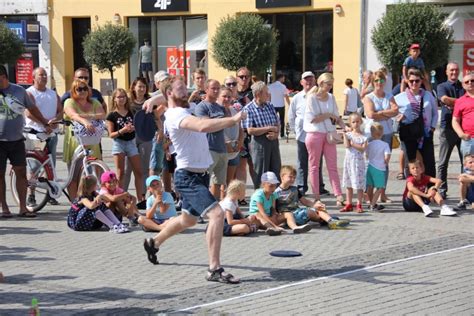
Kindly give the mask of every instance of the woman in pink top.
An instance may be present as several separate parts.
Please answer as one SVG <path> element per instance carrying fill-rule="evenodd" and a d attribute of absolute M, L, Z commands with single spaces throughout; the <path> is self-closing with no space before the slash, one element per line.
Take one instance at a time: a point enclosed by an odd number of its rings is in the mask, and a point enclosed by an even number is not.
<path fill-rule="evenodd" d="M 305 143 L 308 151 L 309 161 L 309 174 L 315 200 L 319 200 L 319 171 L 321 154 L 325 158 L 330 180 L 334 194 L 337 198 L 337 206 L 343 206 L 344 204 L 337 167 L 337 153 L 336 144 L 330 144 L 327 140 L 327 134 L 336 130 L 335 124 L 337 123 L 342 129 L 346 128 L 340 116 L 334 96 L 329 92 L 332 88 L 334 80 L 333 75 L 329 73 L 324 73 L 318 77 L 317 84 L 319 85 L 311 89 L 308 93 L 307 104 L 304 116 L 303 130 L 307 133 Z"/>

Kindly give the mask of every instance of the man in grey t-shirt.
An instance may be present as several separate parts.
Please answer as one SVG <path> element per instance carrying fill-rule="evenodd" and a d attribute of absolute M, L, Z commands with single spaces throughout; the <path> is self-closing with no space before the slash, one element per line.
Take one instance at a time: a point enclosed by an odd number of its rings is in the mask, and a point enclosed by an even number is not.
<path fill-rule="evenodd" d="M 16 187 L 18 192 L 20 205 L 19 217 L 35 217 L 36 215 L 28 211 L 26 205 L 27 178 L 26 177 L 26 153 L 23 134 L 23 129 L 25 122 L 23 112 L 26 109 L 37 121 L 45 126 L 46 132 L 51 132 L 50 123 L 43 116 L 34 103 L 34 99 L 23 87 L 9 82 L 7 70 L 3 65 L 0 65 L 0 202 L 2 206 L 2 218 L 11 217 L 12 215 L 6 202 L 6 193 L 5 176 L 7 159 L 9 160 L 13 170 L 17 176 Z"/>

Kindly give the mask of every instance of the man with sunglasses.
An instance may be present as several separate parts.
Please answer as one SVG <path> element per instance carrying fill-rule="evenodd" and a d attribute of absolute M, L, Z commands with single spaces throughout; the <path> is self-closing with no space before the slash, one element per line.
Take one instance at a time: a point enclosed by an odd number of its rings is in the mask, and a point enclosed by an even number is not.
<path fill-rule="evenodd" d="M 74 75 L 74 80 L 80 80 L 84 81 L 90 86 L 89 84 L 90 76 L 89 70 L 86 68 L 81 68 L 83 67 L 76 69 Z M 105 113 L 107 113 L 107 106 L 100 91 L 97 90 L 91 87 L 92 93 L 92 98 L 95 99 L 100 102 L 103 108 Z M 66 91 L 61 98 L 61 102 L 64 107 L 64 102 L 69 98 L 71 97 L 71 91 Z"/>
<path fill-rule="evenodd" d="M 442 183 L 439 189 L 439 192 L 444 199 L 446 199 L 448 189 L 447 180 L 448 167 L 451 154 L 454 147 L 457 147 L 460 160 L 462 163 L 463 159 L 461 153 L 461 140 L 452 127 L 452 120 L 455 101 L 465 93 L 461 83 L 458 79 L 459 73 L 459 65 L 453 61 L 447 64 L 446 70 L 447 80 L 437 86 L 437 95 L 438 99 L 441 104 L 441 115 L 439 141 L 439 163 L 437 171 L 437 178 L 441 179 Z"/>
<path fill-rule="evenodd" d="M 7 69 L 2 65 L 0 65 L 0 203 L 2 207 L 2 218 L 13 217 L 6 202 L 6 191 L 5 176 L 7 160 L 9 160 L 16 175 L 17 179 L 17 189 L 19 197 L 20 207 L 18 217 L 36 217 L 36 215 L 28 211 L 26 205 L 27 184 L 26 169 L 26 153 L 23 134 L 24 120 L 23 114 L 24 110 L 28 111 L 30 115 L 48 131 L 51 131 L 49 121 L 45 119 L 33 101 L 33 97 L 23 87 L 9 82 Z"/>
<path fill-rule="evenodd" d="M 251 78 L 251 74 L 248 68 L 246 67 L 240 67 L 242 68 L 238 69 L 236 74 L 237 80 L 238 101 L 241 105 L 243 107 L 247 104 L 253 100 L 253 96 L 251 86 L 250 88 Z"/>
<path fill-rule="evenodd" d="M 462 84 L 465 91 L 464 95 L 455 101 L 452 124 L 454 130 L 461 139 L 461 152 L 463 157 L 469 154 L 474 154 L 474 73 L 469 73 L 463 77 Z"/>

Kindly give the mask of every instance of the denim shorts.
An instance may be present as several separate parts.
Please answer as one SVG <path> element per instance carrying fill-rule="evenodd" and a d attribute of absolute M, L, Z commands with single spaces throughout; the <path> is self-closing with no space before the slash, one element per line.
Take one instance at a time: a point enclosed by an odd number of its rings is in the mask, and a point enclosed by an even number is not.
<path fill-rule="evenodd" d="M 164 150 L 163 149 L 162 143 L 157 143 L 156 141 L 152 143 L 154 144 L 153 145 L 150 158 L 149 169 L 153 170 L 158 173 L 162 171 L 163 165 Z"/>
<path fill-rule="evenodd" d="M 240 155 L 237 155 L 235 158 L 228 160 L 228 166 L 238 166 L 240 161 Z"/>
<path fill-rule="evenodd" d="M 462 154 L 463 159 L 466 155 L 470 154 L 474 154 L 474 138 L 469 139 L 471 140 L 461 140 L 461 145 L 460 149 Z"/>
<path fill-rule="evenodd" d="M 126 157 L 132 157 L 138 155 L 138 151 L 135 139 L 127 141 L 115 138 L 113 141 L 112 151 L 112 155 L 114 155 L 124 153 Z"/>
<path fill-rule="evenodd" d="M 298 208 L 297 210 L 293 211 L 293 216 L 294 214 L 295 221 L 298 226 L 303 225 L 309 222 L 310 220 L 308 213 L 308 209 L 306 208 Z"/>
<path fill-rule="evenodd" d="M 175 171 L 174 176 L 175 189 L 181 195 L 182 201 L 182 211 L 194 217 L 204 216 L 206 212 L 213 208 L 218 203 L 209 190 L 209 176 L 208 172 L 200 173 L 191 172 L 184 169 L 179 169 Z"/>

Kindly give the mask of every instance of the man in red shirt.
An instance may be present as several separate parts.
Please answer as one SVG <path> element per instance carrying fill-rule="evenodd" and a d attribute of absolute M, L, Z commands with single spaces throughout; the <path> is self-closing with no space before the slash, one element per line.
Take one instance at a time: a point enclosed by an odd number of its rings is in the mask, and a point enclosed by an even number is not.
<path fill-rule="evenodd" d="M 465 91 L 464 95 L 455 101 L 452 124 L 454 130 L 461 139 L 461 150 L 463 157 L 469 154 L 474 154 L 474 72 L 463 76 L 462 84 Z"/>

